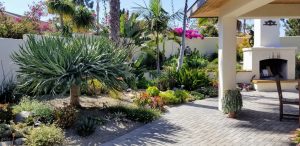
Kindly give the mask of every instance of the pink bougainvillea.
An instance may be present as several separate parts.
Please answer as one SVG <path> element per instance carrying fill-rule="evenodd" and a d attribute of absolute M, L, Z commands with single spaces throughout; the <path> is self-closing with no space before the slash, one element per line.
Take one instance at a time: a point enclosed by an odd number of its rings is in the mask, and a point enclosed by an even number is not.
<path fill-rule="evenodd" d="M 42 1 L 41 1 L 37 3 L 33 3 L 33 5 L 29 5 L 29 7 L 30 11 L 26 12 L 25 13 L 25 17 L 26 15 L 27 19 L 34 21 L 38 21 L 40 20 L 42 16 L 46 16 L 48 14 L 45 11 L 46 7 L 45 3 Z"/>
<path fill-rule="evenodd" d="M 191 30 L 186 30 L 186 32 L 185 36 L 189 39 L 197 38 L 204 39 L 204 36 L 201 34 L 196 30 L 190 29 Z M 179 27 L 181 28 L 176 28 L 173 30 L 176 35 L 181 36 L 182 36 L 183 32 L 183 28 Z"/>
<path fill-rule="evenodd" d="M 22 18 L 18 17 L 16 17 L 15 20 L 15 22 L 20 23 L 22 20 Z"/>

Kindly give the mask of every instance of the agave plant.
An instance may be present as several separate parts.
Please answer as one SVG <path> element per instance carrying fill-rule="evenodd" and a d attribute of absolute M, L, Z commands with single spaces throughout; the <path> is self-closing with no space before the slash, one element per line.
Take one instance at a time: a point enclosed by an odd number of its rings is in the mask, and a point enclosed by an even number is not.
<path fill-rule="evenodd" d="M 20 65 L 19 73 L 24 81 L 20 87 L 25 88 L 30 92 L 37 94 L 47 91 L 51 91 L 53 93 L 62 87 L 66 91 L 70 88 L 71 104 L 73 106 L 80 106 L 79 99 L 79 93 L 82 82 L 91 79 L 98 79 L 106 88 L 116 90 L 122 90 L 126 85 L 123 80 L 131 75 L 129 72 L 128 65 L 124 63 L 127 59 L 129 49 L 125 49 L 117 46 L 107 38 L 101 37 L 97 38 L 89 37 L 68 38 L 50 37 L 43 37 L 38 40 L 31 36 L 30 36 L 26 44 L 20 48 L 20 51 L 12 53 L 12 58 L 16 64 Z"/>

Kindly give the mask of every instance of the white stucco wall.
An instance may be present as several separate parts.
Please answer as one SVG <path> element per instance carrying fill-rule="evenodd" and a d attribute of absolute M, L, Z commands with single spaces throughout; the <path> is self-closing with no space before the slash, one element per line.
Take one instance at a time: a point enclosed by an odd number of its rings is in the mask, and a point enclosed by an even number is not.
<path fill-rule="evenodd" d="M 280 40 L 281 46 L 286 47 L 297 47 L 298 49 L 298 53 L 300 50 L 300 36 L 290 36 L 286 37 L 280 37 Z"/>
<path fill-rule="evenodd" d="M 16 39 L 0 38 L 0 60 L 2 63 L 3 67 L 3 69 L 1 65 L 0 68 L 0 81 L 4 80 L 3 79 L 3 70 L 6 77 L 11 77 L 15 75 L 16 73 L 17 67 L 18 69 L 17 65 L 14 64 L 10 57 L 10 56 L 12 53 L 13 52 L 19 50 L 19 45 L 21 45 L 23 44 L 23 40 L 21 39 Z"/>
<path fill-rule="evenodd" d="M 16 39 L 0 38 L 0 60 L 2 60 L 3 67 L 6 74 L 7 75 L 15 75 L 15 72 L 17 68 L 17 66 L 13 64 L 12 60 L 10 58 L 11 53 L 18 50 L 19 49 L 19 45 L 21 45 L 25 42 L 21 39 Z M 216 52 L 218 48 L 218 38 L 214 37 L 207 37 L 203 39 L 205 40 L 197 39 L 187 39 L 187 46 L 190 46 L 192 50 L 193 49 L 195 48 L 198 50 L 203 54 Z M 300 48 L 300 36 L 297 36 L 293 37 L 281 37 L 280 40 L 282 46 L 287 47 L 296 47 Z M 178 44 L 174 43 L 171 41 L 166 41 L 166 51 L 165 55 L 168 57 L 173 54 L 176 54 L 178 50 L 179 46 Z M 237 82 L 242 82 L 247 81 L 252 78 L 251 77 L 248 73 L 238 73 L 237 76 Z M 4 79 L 3 78 L 2 72 L 2 68 L 0 68 L 0 80 Z M 134 56 L 138 56 L 140 52 L 139 48 L 134 54 Z M 237 42 L 241 42 L 242 38 L 237 38 Z M 162 45 L 160 45 L 161 47 L 162 49 Z"/>

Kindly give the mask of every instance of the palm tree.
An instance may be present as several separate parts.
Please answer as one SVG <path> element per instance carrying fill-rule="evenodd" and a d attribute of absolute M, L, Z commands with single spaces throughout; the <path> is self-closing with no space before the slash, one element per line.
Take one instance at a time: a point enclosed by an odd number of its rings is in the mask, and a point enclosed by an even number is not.
<path fill-rule="evenodd" d="M 92 0 L 73 0 L 73 4 L 74 3 L 77 5 L 85 6 L 91 9 L 92 9 L 94 5 L 94 1 Z"/>
<path fill-rule="evenodd" d="M 72 2 L 68 0 L 47 0 L 46 3 L 46 4 L 48 8 L 49 13 L 56 14 L 58 14 L 59 15 L 61 28 L 65 27 L 64 26 L 64 16 L 72 16 L 74 13 L 74 7 Z"/>
<path fill-rule="evenodd" d="M 20 87 L 28 91 L 36 94 L 40 94 L 46 91 L 50 91 L 55 94 L 57 90 L 61 90 L 65 91 L 70 90 L 70 104 L 79 108 L 80 104 L 79 99 L 82 82 L 91 79 L 99 80 L 104 87 L 115 90 L 122 90 L 126 85 L 123 79 L 129 78 L 130 76 L 128 65 L 124 63 L 127 59 L 128 55 L 128 50 L 117 46 L 108 39 L 103 37 L 99 38 L 84 37 L 70 38 L 47 37 L 37 40 L 31 35 L 25 45 L 20 48 L 19 52 L 15 52 L 11 55 L 14 62 L 20 66 L 19 73 L 22 80 Z"/>
<path fill-rule="evenodd" d="M 160 64 L 159 53 L 160 55 L 159 46 L 159 38 L 162 33 L 163 35 L 163 32 L 167 31 L 168 27 L 168 23 L 171 18 L 166 11 L 162 8 L 160 0 L 150 0 L 150 2 L 149 7 L 145 5 L 145 6 L 138 5 L 140 6 L 136 8 L 143 18 L 145 19 L 146 23 L 146 28 L 148 28 L 148 33 L 152 35 L 149 35 L 155 38 L 156 49 L 157 63 L 157 72 L 160 73 Z"/>
<path fill-rule="evenodd" d="M 179 56 L 178 61 L 177 71 L 180 71 L 178 70 L 182 67 L 184 54 L 185 46 L 185 42 L 186 28 L 187 14 L 186 16 L 188 4 L 188 0 L 185 0 L 184 14 L 183 25 L 182 42 L 181 40 L 182 44 L 181 42 L 181 47 Z"/>
<path fill-rule="evenodd" d="M 110 14 L 109 22 L 110 38 L 114 41 L 118 41 L 119 39 L 120 23 L 120 0 L 110 0 L 110 10 L 109 14 Z"/>
<path fill-rule="evenodd" d="M 81 29 L 87 29 L 95 25 L 94 24 L 95 19 L 91 11 L 87 8 L 83 6 L 77 6 L 75 10 L 74 14 L 72 18 L 73 22 L 76 27 L 76 28 Z"/>
<path fill-rule="evenodd" d="M 100 7 L 99 2 L 100 4 L 100 0 L 97 0 L 96 3 L 96 16 L 97 14 L 96 23 L 96 33 L 98 36 L 100 27 L 99 24 L 100 26 L 99 21 Z"/>

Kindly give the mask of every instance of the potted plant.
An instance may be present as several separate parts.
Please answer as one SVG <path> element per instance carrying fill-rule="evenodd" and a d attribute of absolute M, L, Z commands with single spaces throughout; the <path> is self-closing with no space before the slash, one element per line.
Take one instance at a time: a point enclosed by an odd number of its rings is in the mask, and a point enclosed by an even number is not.
<path fill-rule="evenodd" d="M 236 117 L 236 113 L 241 110 L 241 109 L 243 105 L 242 98 L 242 94 L 241 96 L 240 90 L 236 89 L 237 90 L 227 90 L 225 93 L 225 95 L 222 100 L 222 108 L 224 113 L 228 114 L 229 119 L 230 118 L 234 118 Z"/>

